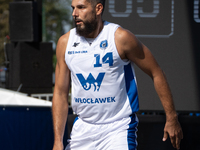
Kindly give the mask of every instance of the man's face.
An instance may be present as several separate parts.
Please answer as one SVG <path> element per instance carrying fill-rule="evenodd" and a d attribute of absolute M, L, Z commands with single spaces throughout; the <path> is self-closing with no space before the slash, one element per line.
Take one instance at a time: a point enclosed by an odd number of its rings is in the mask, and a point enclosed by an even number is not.
<path fill-rule="evenodd" d="M 87 37 L 88 35 L 89 34 L 93 32 L 97 27 L 96 11 L 95 10 L 89 2 L 86 1 L 88 0 L 72 0 L 72 7 L 73 11 L 72 15 L 75 22 L 75 25 L 77 30 L 77 34 L 81 35 L 79 36 L 83 36 Z"/>

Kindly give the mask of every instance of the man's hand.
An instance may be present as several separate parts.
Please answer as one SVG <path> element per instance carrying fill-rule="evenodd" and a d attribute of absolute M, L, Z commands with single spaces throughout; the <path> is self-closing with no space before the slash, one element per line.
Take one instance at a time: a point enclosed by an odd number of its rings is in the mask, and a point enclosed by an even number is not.
<path fill-rule="evenodd" d="M 180 148 L 180 143 L 182 138 L 183 140 L 183 135 L 181 127 L 177 119 L 169 121 L 168 122 L 167 120 L 165 125 L 164 132 L 163 141 L 166 141 L 168 137 L 168 135 L 169 135 L 171 142 L 174 148 L 178 149 L 179 150 Z"/>

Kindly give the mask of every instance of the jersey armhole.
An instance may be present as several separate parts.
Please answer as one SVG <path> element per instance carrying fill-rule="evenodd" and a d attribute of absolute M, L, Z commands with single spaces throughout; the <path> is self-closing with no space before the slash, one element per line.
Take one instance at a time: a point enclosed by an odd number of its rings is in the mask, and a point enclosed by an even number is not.
<path fill-rule="evenodd" d="M 129 64 L 130 62 L 130 60 L 126 59 L 121 59 L 121 58 L 118 52 L 115 41 L 115 33 L 119 27 L 122 27 L 118 25 L 116 25 L 113 30 L 114 30 L 114 36 L 113 40 L 115 51 L 116 49 L 116 53 L 118 56 L 120 61 L 125 65 Z"/>
<path fill-rule="evenodd" d="M 72 41 L 73 37 L 73 33 L 75 30 L 76 29 L 72 29 L 69 31 L 69 33 L 70 31 L 68 40 L 67 45 L 65 51 L 65 62 L 67 65 L 67 58 L 68 52 L 70 48 Z"/>

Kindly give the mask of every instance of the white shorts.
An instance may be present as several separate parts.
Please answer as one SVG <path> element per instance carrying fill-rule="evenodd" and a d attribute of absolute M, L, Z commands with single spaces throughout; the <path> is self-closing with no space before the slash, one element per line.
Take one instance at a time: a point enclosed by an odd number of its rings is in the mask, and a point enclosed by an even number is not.
<path fill-rule="evenodd" d="M 112 123 L 106 124 L 90 124 L 83 121 L 79 118 L 76 120 L 73 126 L 71 134 L 71 139 L 67 141 L 70 143 L 67 146 L 65 150 L 136 150 L 137 144 L 136 138 L 137 138 L 136 132 L 137 132 L 138 119 L 136 115 L 134 114 L 128 118 L 124 118 L 121 120 L 116 121 Z"/>

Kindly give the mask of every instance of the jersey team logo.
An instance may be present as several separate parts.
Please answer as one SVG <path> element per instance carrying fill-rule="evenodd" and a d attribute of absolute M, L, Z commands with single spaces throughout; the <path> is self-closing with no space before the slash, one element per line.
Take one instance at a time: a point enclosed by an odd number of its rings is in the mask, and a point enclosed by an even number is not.
<path fill-rule="evenodd" d="M 78 78 L 81 84 L 84 89 L 85 90 L 89 90 L 91 89 L 91 85 L 95 86 L 94 87 L 94 91 L 99 91 L 102 81 L 104 77 L 105 73 L 99 73 L 96 79 L 95 79 L 91 73 L 90 73 L 88 77 L 87 78 L 87 79 L 84 78 L 82 74 L 76 74 L 76 75 Z"/>
<path fill-rule="evenodd" d="M 90 73 L 89 74 L 89 75 L 86 80 L 83 75 L 80 73 L 76 74 L 77 77 L 83 88 L 83 89 L 87 91 L 91 89 L 92 85 L 94 86 L 94 91 L 99 91 L 101 85 L 104 77 L 105 76 L 105 72 L 100 72 L 95 80 L 94 76 Z M 94 57 L 96 61 L 94 64 L 94 68 L 96 68 L 103 67 L 101 66 L 108 64 L 106 65 L 113 66 L 113 53 L 111 52 L 109 52 L 103 55 L 103 56 L 99 54 L 94 54 Z M 101 46 L 105 48 L 108 46 L 107 41 L 107 40 L 103 41 L 102 41 L 100 45 Z"/>
<path fill-rule="evenodd" d="M 100 48 L 104 50 L 108 47 L 108 43 L 107 40 L 105 40 L 100 43 Z"/>

